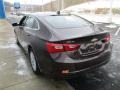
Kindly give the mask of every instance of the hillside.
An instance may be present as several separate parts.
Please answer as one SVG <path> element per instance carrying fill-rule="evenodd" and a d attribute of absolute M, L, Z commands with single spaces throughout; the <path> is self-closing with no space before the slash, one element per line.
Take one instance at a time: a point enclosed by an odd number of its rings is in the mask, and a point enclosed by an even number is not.
<path fill-rule="evenodd" d="M 94 0 L 64 0 L 64 8 L 66 8 L 70 6 L 82 3 L 92 1 L 96 1 Z M 51 10 L 52 11 L 56 11 L 58 6 L 57 5 L 58 0 L 51 2 L 45 5 L 44 6 L 44 10 L 47 11 Z M 61 8 L 61 7 L 60 6 L 60 8 Z"/>

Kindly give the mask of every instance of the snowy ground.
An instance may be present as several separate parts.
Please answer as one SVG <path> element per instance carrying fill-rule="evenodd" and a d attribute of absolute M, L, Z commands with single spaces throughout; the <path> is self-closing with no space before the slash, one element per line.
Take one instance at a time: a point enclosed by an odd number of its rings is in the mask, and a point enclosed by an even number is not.
<path fill-rule="evenodd" d="M 110 15 L 96 14 L 87 14 L 83 13 L 85 14 L 81 13 L 73 13 L 76 14 L 90 21 L 95 22 L 106 23 L 110 23 Z M 119 24 L 120 26 L 120 15 L 112 15 L 112 23 Z"/>
<path fill-rule="evenodd" d="M 112 2 L 112 8 L 120 8 L 120 0 L 91 0 L 93 1 L 89 1 L 81 4 L 82 3 L 72 6 L 71 6 L 65 9 L 66 10 L 78 11 L 85 10 L 94 10 L 98 8 L 110 8 Z"/>

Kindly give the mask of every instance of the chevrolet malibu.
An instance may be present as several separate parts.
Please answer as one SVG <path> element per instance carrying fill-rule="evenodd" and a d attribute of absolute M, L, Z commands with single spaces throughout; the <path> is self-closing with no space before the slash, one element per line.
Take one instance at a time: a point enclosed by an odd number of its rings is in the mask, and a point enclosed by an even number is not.
<path fill-rule="evenodd" d="M 90 22 L 78 16 L 70 14 L 59 14 L 51 12 L 52 13 L 45 12 L 47 13 L 37 13 L 29 14 L 24 16 L 19 23 L 19 24 L 15 23 L 11 24 L 14 26 L 14 31 L 16 36 L 16 40 L 17 44 L 21 45 L 22 47 L 28 55 L 30 59 L 31 64 L 34 74 L 38 74 L 42 73 L 49 76 L 58 77 L 63 77 L 61 78 L 78 75 L 83 72 L 87 72 L 88 71 L 93 70 L 105 64 L 110 60 L 111 56 L 112 49 L 110 40 L 110 36 L 109 32 L 106 31 L 97 26 Z"/>

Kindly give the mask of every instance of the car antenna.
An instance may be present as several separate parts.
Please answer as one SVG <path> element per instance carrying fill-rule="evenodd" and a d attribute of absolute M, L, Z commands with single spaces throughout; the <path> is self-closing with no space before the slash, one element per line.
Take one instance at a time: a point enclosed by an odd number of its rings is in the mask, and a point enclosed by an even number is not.
<path fill-rule="evenodd" d="M 60 15 L 60 11 L 57 11 L 57 14 Z"/>

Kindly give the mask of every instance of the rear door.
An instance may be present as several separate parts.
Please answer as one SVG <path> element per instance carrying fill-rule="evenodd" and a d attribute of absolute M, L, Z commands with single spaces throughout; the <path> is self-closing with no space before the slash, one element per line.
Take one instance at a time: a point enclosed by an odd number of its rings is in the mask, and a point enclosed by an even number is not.
<path fill-rule="evenodd" d="M 35 34 L 36 33 L 34 32 L 39 30 L 39 24 L 35 18 L 31 16 L 27 17 L 27 20 L 26 20 L 24 28 L 21 34 L 22 40 L 23 40 L 22 43 L 23 48 L 27 51 L 28 44 L 30 44 L 31 39 L 33 39 Z"/>

